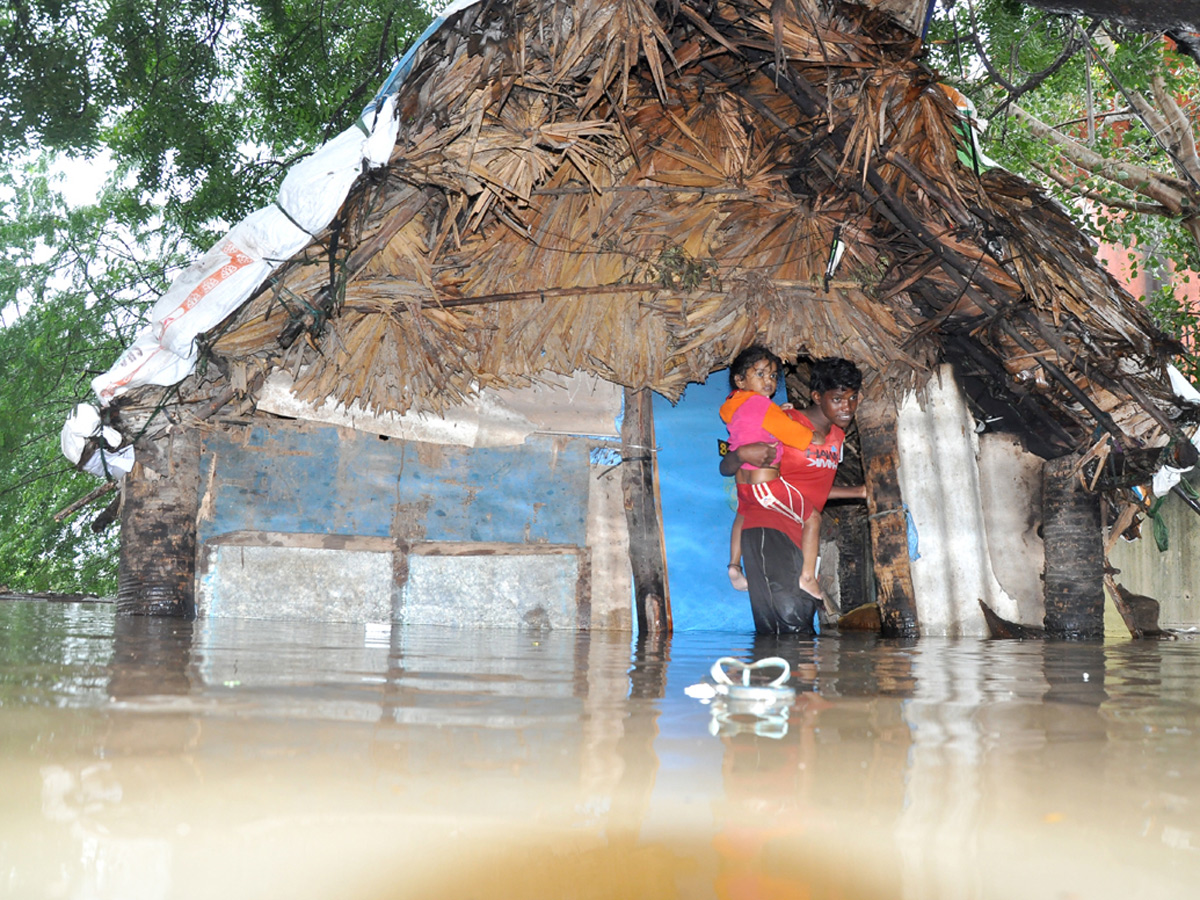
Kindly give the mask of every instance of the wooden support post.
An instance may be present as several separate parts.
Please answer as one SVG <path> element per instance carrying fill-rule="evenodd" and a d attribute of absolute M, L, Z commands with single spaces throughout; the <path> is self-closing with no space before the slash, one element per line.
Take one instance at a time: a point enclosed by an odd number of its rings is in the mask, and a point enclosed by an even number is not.
<path fill-rule="evenodd" d="M 636 390 L 626 388 L 622 429 L 622 484 L 628 524 L 630 551 L 639 635 L 670 633 L 672 626 L 667 589 L 665 557 L 657 491 L 655 443 L 651 393 L 648 389 Z"/>
<path fill-rule="evenodd" d="M 121 542 L 116 610 L 118 615 L 194 616 L 194 581 L 196 557 L 196 523 L 199 495 L 200 436 L 196 428 L 177 427 L 152 448 L 138 448 L 140 460 L 124 480 L 121 516 Z"/>
<path fill-rule="evenodd" d="M 870 571 L 871 546 L 866 507 L 856 502 L 829 504 L 825 509 L 822 528 L 824 534 L 828 522 L 828 533 L 835 538 L 837 546 L 837 580 L 839 592 L 836 599 L 843 613 L 874 601 Z M 826 569 L 822 561 L 822 573 Z"/>
<path fill-rule="evenodd" d="M 920 633 L 908 552 L 907 523 L 898 477 L 897 410 L 892 402 L 876 390 L 864 400 L 857 414 L 857 419 L 864 464 L 873 562 L 881 621 L 881 633 L 887 637 L 915 637 Z"/>
<path fill-rule="evenodd" d="M 1073 469 L 1078 457 L 1073 454 L 1045 462 L 1043 469 L 1043 514 L 1045 627 L 1046 637 L 1065 639 L 1097 639 L 1103 637 L 1104 595 L 1103 591 L 1104 559 L 1099 496 L 1083 489 Z"/>

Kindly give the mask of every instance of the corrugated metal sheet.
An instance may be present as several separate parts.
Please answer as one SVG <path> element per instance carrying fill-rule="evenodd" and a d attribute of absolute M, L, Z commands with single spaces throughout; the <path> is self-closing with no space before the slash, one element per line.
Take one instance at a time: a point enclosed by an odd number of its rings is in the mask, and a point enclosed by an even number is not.
<path fill-rule="evenodd" d="M 981 475 L 979 438 L 974 421 L 948 367 L 944 367 L 922 395 L 910 395 L 900 408 L 898 430 L 901 490 L 916 530 L 918 553 L 911 566 L 921 632 L 925 635 L 987 635 L 987 627 L 978 603 L 981 599 L 1005 619 L 1040 626 L 1042 621 L 1040 583 L 1019 575 L 1042 572 L 1041 546 L 1036 539 L 1036 512 L 1040 507 L 1040 460 L 1003 438 L 990 442 L 986 475 Z M 1009 593 L 996 576 L 997 568 L 1016 573 Z"/>
<path fill-rule="evenodd" d="M 1109 557 L 1109 563 L 1121 571 L 1114 578 L 1126 589 L 1158 600 L 1160 604 L 1159 624 L 1171 628 L 1193 628 L 1200 624 L 1200 518 L 1177 497 L 1169 496 L 1160 510 L 1167 527 L 1168 549 L 1160 552 L 1152 535 L 1151 522 L 1145 521 L 1141 528 L 1142 538 L 1132 542 L 1118 540 Z M 1200 477 L 1193 473 L 1187 477 L 1194 483 L 1200 483 Z"/>

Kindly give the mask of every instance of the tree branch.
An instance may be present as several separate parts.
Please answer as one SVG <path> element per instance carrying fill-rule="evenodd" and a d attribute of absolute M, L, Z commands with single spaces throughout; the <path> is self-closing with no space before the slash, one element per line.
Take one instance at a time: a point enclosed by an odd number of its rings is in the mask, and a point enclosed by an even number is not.
<path fill-rule="evenodd" d="M 1193 206 L 1187 184 L 1141 166 L 1111 160 L 1080 144 L 1061 132 L 1044 123 L 1032 114 L 1014 104 L 1011 108 L 1014 115 L 1029 127 L 1035 136 L 1051 141 L 1069 161 L 1084 170 L 1162 204 L 1174 215 L 1184 216 L 1193 213 Z"/>
<path fill-rule="evenodd" d="M 1118 79 L 1113 71 L 1099 54 L 1095 54 L 1096 61 L 1104 70 L 1115 87 L 1138 113 L 1139 117 L 1157 144 L 1170 157 L 1181 177 L 1191 183 L 1190 191 L 1200 187 L 1200 180 L 1184 165 L 1183 161 L 1172 148 L 1171 141 L 1174 136 L 1165 119 L 1148 102 L 1139 92 L 1130 90 Z"/>
<path fill-rule="evenodd" d="M 1095 113 L 1094 120 L 1104 120 L 1112 122 L 1127 122 L 1132 120 L 1135 116 L 1135 112 L 1130 108 L 1119 110 L 1114 109 L 1107 112 Z M 1088 121 L 1086 116 L 1057 122 L 1053 127 L 1060 130 L 1066 127 L 1074 125 L 1082 124 Z"/>
<path fill-rule="evenodd" d="M 1170 135 L 1168 148 L 1174 160 L 1194 183 L 1200 185 L 1200 163 L 1191 123 L 1167 88 L 1161 76 L 1156 74 L 1152 82 L 1152 90 L 1160 108 L 1168 118 L 1164 122 Z"/>
<path fill-rule="evenodd" d="M 968 9 L 976 51 L 990 77 L 1007 91 L 1008 95 L 986 118 L 990 119 L 1002 112 L 1017 100 L 1024 94 L 1036 88 L 1069 61 L 1084 45 L 1099 25 L 1098 21 L 1092 23 L 1083 35 L 1075 35 L 1064 46 L 1058 57 L 1045 69 L 1030 76 L 1019 86 L 1012 85 L 994 66 L 988 56 L 979 37 L 979 28 L 975 17 L 974 4 L 969 2 Z"/>
<path fill-rule="evenodd" d="M 1160 204 L 1145 203 L 1137 201 L 1128 201 L 1106 197 L 1094 191 L 1082 188 L 1076 183 L 1044 166 L 1031 162 L 1032 167 L 1078 197 L 1084 198 L 1105 206 L 1121 209 L 1141 215 L 1154 215 L 1168 217 L 1174 215 L 1168 208 Z"/>
<path fill-rule="evenodd" d="M 119 484 L 115 481 L 106 481 L 53 515 L 54 521 L 60 522 L 68 516 L 118 488 Z"/>

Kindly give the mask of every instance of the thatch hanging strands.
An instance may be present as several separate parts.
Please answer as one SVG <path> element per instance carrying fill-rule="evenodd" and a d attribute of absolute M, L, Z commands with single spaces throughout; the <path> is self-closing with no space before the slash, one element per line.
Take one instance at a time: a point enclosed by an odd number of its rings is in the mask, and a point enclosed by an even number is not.
<path fill-rule="evenodd" d="M 298 395 L 381 411 L 436 410 L 470 398 L 480 385 L 515 385 L 576 369 L 673 398 L 757 339 L 782 354 L 848 355 L 897 391 L 920 384 L 944 359 L 990 380 L 1012 408 L 1010 428 L 1041 431 L 1059 450 L 1093 445 L 1097 427 L 1128 445 L 1165 439 L 1162 410 L 1174 414 L 1164 363 L 1175 347 L 1095 260 L 1065 214 L 1028 184 L 1003 171 L 963 165 L 961 119 L 933 76 L 914 61 L 920 43 L 884 13 L 828 0 L 725 0 L 694 2 L 516 0 L 473 4 L 456 13 L 421 47 L 399 89 L 400 130 L 387 168 L 360 178 L 338 217 L 336 304 L 318 304 L 331 291 L 328 233 L 285 266 L 210 342 L 223 371 L 295 366 Z M 278 338 L 298 316 L 306 337 L 285 350 Z M 834 238 L 841 242 L 839 263 L 828 271 Z"/>

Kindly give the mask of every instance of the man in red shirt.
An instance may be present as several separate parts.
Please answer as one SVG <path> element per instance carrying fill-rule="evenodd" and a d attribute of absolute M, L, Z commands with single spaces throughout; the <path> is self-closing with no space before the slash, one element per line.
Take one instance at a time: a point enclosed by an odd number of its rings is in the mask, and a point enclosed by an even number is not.
<path fill-rule="evenodd" d="M 739 523 L 735 523 L 735 539 L 740 544 L 741 563 L 731 562 L 730 570 L 743 567 L 757 634 L 814 633 L 813 618 L 823 599 L 815 577 L 815 564 L 819 543 L 819 516 L 829 498 L 865 499 L 865 486 L 833 487 L 833 481 L 843 454 L 844 434 L 858 408 L 861 373 L 852 362 L 837 358 L 816 361 L 811 380 L 812 405 L 803 410 L 787 410 L 789 416 L 813 429 L 814 439 L 803 451 L 783 444 L 751 443 L 729 453 L 722 461 L 721 473 L 738 475 L 740 538 L 736 535 Z M 802 523 L 758 502 L 755 481 L 766 482 L 774 478 L 782 478 L 804 494 L 805 508 L 812 511 Z M 741 462 L 760 468 L 741 469 Z"/>

